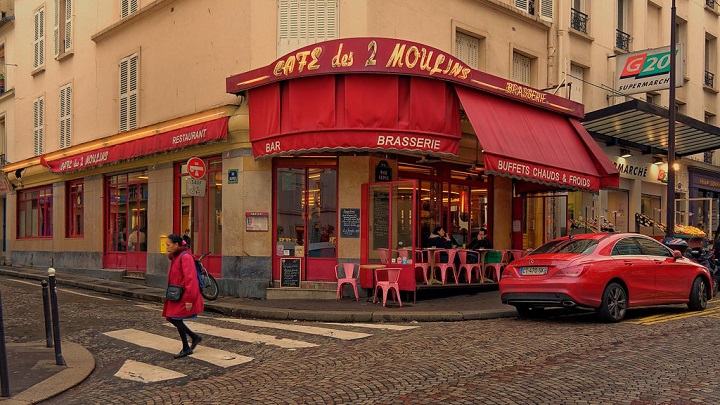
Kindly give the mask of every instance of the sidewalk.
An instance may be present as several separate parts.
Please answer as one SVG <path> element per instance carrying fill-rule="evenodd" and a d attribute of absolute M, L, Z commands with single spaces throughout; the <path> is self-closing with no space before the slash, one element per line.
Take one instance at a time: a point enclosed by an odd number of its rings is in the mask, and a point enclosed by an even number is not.
<path fill-rule="evenodd" d="M 425 322 L 460 321 L 517 316 L 514 307 L 501 304 L 496 284 L 464 289 L 458 292 L 463 294 L 441 298 L 425 299 L 433 291 L 421 290 L 418 294 L 419 299 L 416 303 L 404 301 L 402 309 L 389 300 L 387 307 L 369 302 L 365 297 L 357 301 L 347 297 L 340 300 L 273 300 L 220 297 L 215 301 L 205 301 L 205 310 L 220 313 L 227 316 L 279 320 L 291 320 L 337 322 L 406 322 L 410 321 Z M 155 302 L 162 302 L 165 293 L 164 289 L 135 284 L 102 279 L 58 271 L 56 280 L 59 286 L 68 286 Z M 35 280 L 39 281 L 47 278 L 47 271 L 21 268 L 0 267 L 0 275 Z"/>
<path fill-rule="evenodd" d="M 350 298 L 339 300 L 266 300 L 220 297 L 215 301 L 205 301 L 205 310 L 233 317 L 279 320 L 293 320 L 335 322 L 434 322 L 475 320 L 517 316 L 514 307 L 501 304 L 496 285 L 489 285 L 455 291 L 460 295 L 437 298 L 438 292 L 422 290 L 416 303 L 404 301 L 402 308 L 389 301 L 387 308 L 363 297 L 358 302 Z M 23 344 L 7 343 L 7 350 L 11 398 L 0 398 L 2 405 L 33 404 L 52 397 L 82 382 L 94 370 L 95 362 L 91 353 L 80 345 L 62 341 L 62 353 L 67 366 L 57 366 L 53 348 L 47 348 L 44 341 Z M 164 298 L 164 289 L 149 287 L 142 285 L 113 281 L 58 271 L 55 276 L 59 287 L 73 287 L 160 303 Z M 0 267 L 0 275 L 37 281 L 40 289 L 40 281 L 47 278 L 47 271 L 21 268 Z M 436 296 L 431 299 L 425 299 L 429 296 Z"/>

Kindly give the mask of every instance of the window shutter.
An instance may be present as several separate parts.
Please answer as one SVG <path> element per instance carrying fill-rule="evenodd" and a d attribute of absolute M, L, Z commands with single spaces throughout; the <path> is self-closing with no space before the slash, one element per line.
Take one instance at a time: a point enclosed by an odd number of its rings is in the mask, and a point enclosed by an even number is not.
<path fill-rule="evenodd" d="M 529 12 L 529 5 L 530 1 L 528 0 L 515 0 L 515 7 L 522 10 L 526 12 Z"/>
<path fill-rule="evenodd" d="M 60 0 L 55 0 L 54 27 L 53 33 L 54 35 L 54 54 L 56 58 L 59 56 L 60 50 Z"/>
<path fill-rule="evenodd" d="M 540 0 L 540 11 L 539 15 L 541 19 L 549 21 L 553 21 L 553 5 L 554 1 L 552 0 Z"/>
<path fill-rule="evenodd" d="M 119 131 L 123 132 L 135 129 L 137 128 L 138 120 L 139 89 L 139 54 L 133 55 L 120 61 L 120 80 Z"/>
<path fill-rule="evenodd" d="M 33 67 L 36 68 L 40 67 L 44 65 L 44 9 L 40 8 L 34 15 L 34 60 Z"/>
<path fill-rule="evenodd" d="M 71 112 L 72 88 L 69 84 L 60 89 L 60 148 L 66 148 L 71 146 L 71 137 L 72 127 Z"/>
<path fill-rule="evenodd" d="M 472 68 L 477 69 L 479 63 L 478 59 L 479 53 L 479 39 L 469 35 L 460 32 L 456 32 L 456 57 Z"/>
<path fill-rule="evenodd" d="M 122 0 L 121 2 L 121 6 L 120 15 L 121 19 L 125 18 L 138 11 L 138 0 Z"/>
<path fill-rule="evenodd" d="M 571 83 L 570 92 L 569 98 L 573 101 L 580 103 L 584 102 L 583 101 L 583 87 L 584 73 L 585 69 L 579 66 L 575 65 L 571 65 L 571 75 L 574 77 L 568 77 L 567 82 Z"/>
<path fill-rule="evenodd" d="M 278 20 L 277 25 L 278 45 L 277 54 L 280 56 L 298 48 L 314 43 L 338 37 L 338 5 L 337 0 L 278 0 Z"/>
<path fill-rule="evenodd" d="M 120 91 L 119 100 L 119 132 L 124 132 L 128 130 L 127 114 L 128 92 L 129 59 L 124 59 L 120 61 L 120 80 L 119 87 Z"/>
<path fill-rule="evenodd" d="M 72 45 L 72 0 L 66 0 L 65 9 L 65 18 L 64 22 L 65 24 L 64 41 L 64 46 L 63 51 L 67 52 L 71 49 Z"/>
<path fill-rule="evenodd" d="M 34 155 L 37 156 L 43 154 L 43 146 L 44 124 L 44 98 L 40 97 L 34 101 L 33 108 L 34 140 Z"/>
<path fill-rule="evenodd" d="M 514 52 L 513 57 L 513 80 L 517 82 L 525 84 L 530 85 L 531 71 L 531 61 L 528 57 Z"/>
<path fill-rule="evenodd" d="M 130 59 L 128 80 L 129 84 L 128 122 L 128 129 L 131 130 L 136 129 L 138 122 L 137 118 L 138 114 L 138 65 L 139 59 L 138 55 L 133 55 Z"/>

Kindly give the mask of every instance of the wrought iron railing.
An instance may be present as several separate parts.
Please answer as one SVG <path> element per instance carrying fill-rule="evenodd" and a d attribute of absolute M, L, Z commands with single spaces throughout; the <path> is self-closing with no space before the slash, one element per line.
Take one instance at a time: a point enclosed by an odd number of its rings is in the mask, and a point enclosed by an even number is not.
<path fill-rule="evenodd" d="M 706 6 L 712 9 L 715 9 L 716 0 L 706 0 Z"/>
<path fill-rule="evenodd" d="M 587 29 L 588 15 L 578 10 L 571 8 L 571 27 L 576 30 L 587 34 Z"/>
<path fill-rule="evenodd" d="M 616 48 L 626 51 L 629 51 L 629 45 L 631 38 L 630 34 L 624 32 L 618 29 L 617 31 L 616 29 Z"/>
<path fill-rule="evenodd" d="M 704 85 L 710 87 L 710 88 L 714 88 L 714 74 L 708 71 L 705 71 L 704 81 Z"/>

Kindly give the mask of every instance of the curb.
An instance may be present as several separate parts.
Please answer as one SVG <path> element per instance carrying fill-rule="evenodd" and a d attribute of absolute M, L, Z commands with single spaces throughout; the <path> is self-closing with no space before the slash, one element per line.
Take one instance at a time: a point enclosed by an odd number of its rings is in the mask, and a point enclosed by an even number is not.
<path fill-rule="evenodd" d="M 365 322 L 453 322 L 502 318 L 518 316 L 515 309 L 501 309 L 450 311 L 424 311 L 406 312 L 399 308 L 395 309 L 376 311 L 362 311 L 356 312 L 348 311 L 287 309 L 272 307 L 260 307 L 238 304 L 205 301 L 205 310 L 239 318 L 249 318 L 275 320 L 317 321 L 342 323 Z M 128 287 L 113 285 L 109 285 L 110 281 L 105 280 L 85 281 L 74 279 L 64 279 L 57 277 L 57 284 L 147 301 L 162 303 L 164 299 L 164 291 L 158 288 L 135 285 Z M 43 280 L 47 276 L 13 270 L 0 267 L 0 275 L 37 280 Z"/>

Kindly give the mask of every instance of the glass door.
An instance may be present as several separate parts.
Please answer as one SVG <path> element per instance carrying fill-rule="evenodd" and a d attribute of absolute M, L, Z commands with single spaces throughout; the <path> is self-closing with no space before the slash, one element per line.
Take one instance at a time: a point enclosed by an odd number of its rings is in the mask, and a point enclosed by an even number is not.
<path fill-rule="evenodd" d="M 175 189 L 179 191 L 179 195 L 175 200 L 181 204 L 176 209 L 174 230 L 189 238 L 191 248 L 194 254 L 210 253 L 202 262 L 211 275 L 217 278 L 221 277 L 222 263 L 222 163 L 221 156 L 206 158 L 207 173 L 204 178 L 205 182 L 205 190 L 199 195 L 192 195 L 188 192 L 187 181 L 190 177 L 188 172 L 186 162 L 176 165 L 177 178 L 179 182 Z"/>
<path fill-rule="evenodd" d="M 103 265 L 108 268 L 123 269 L 130 271 L 142 272 L 146 270 L 147 235 L 148 177 L 145 171 L 131 173 L 112 176 L 106 178 L 106 210 L 107 231 L 105 243 L 105 251 L 103 259 Z"/>
<path fill-rule="evenodd" d="M 314 281 L 335 281 L 334 267 L 337 261 L 337 169 L 333 167 L 306 167 L 302 168 L 277 168 L 275 180 L 275 245 L 273 278 L 277 281 L 280 277 L 280 264 L 283 257 L 302 258 L 302 279 Z"/>

